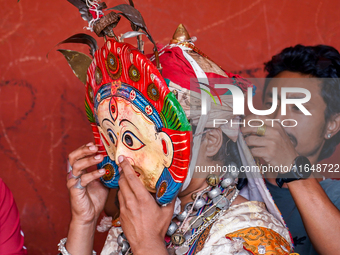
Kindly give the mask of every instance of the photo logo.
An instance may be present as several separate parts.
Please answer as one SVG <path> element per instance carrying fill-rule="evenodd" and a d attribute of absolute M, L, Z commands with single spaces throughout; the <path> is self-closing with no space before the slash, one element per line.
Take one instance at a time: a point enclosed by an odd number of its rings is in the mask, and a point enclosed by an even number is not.
<path fill-rule="evenodd" d="M 311 94 L 308 90 L 303 88 L 289 87 L 281 87 L 281 95 L 280 99 L 281 103 L 281 115 L 286 115 L 286 109 L 288 104 L 292 104 L 296 106 L 303 114 L 308 115 L 312 115 L 303 105 L 303 103 L 307 103 L 311 98 Z M 229 89 L 233 98 L 233 115 L 244 115 L 245 113 L 244 109 L 245 101 L 243 92 L 238 86 L 230 84 L 215 84 L 215 88 L 209 86 L 214 92 L 218 97 L 222 105 L 221 100 L 217 93 L 216 89 Z M 275 112 L 278 106 L 278 91 L 276 87 L 272 87 L 272 105 L 270 109 L 263 110 L 259 110 L 254 108 L 253 99 L 253 87 L 247 87 L 247 106 L 251 113 L 262 116 L 269 115 Z M 202 96 L 202 102 L 201 115 L 207 115 L 207 104 L 210 103 L 207 97 Z M 292 98 L 287 98 L 287 93 L 295 93 L 304 94 L 306 97 Z M 210 92 L 205 89 L 199 88 L 209 94 L 215 103 L 216 105 L 216 101 Z"/>
<path fill-rule="evenodd" d="M 311 98 L 311 93 L 308 89 L 308 84 L 314 81 L 310 78 L 306 79 L 260 79 L 247 79 L 246 83 L 244 79 L 232 78 L 210 78 L 208 79 L 192 79 L 191 84 L 191 90 L 200 92 L 201 104 L 200 115 L 203 116 L 209 115 L 210 109 L 215 104 L 232 108 L 232 115 L 241 117 L 230 119 L 222 119 L 218 118 L 214 119 L 209 118 L 211 126 L 221 125 L 229 123 L 231 126 L 236 125 L 255 127 L 259 127 L 265 125 L 265 121 L 269 125 L 273 126 L 276 121 L 280 122 L 283 127 L 294 127 L 298 125 L 298 120 L 289 118 L 275 118 L 269 117 L 277 114 L 284 117 L 290 115 L 291 109 L 295 109 L 305 116 L 310 116 L 312 115 L 304 104 L 308 103 Z M 270 98 L 270 104 L 266 103 L 262 109 L 254 106 L 259 104 L 262 101 L 260 95 L 254 96 L 256 87 L 264 88 L 264 84 L 273 84 L 265 89 L 266 99 Z M 243 117 L 247 112 L 257 116 L 268 116 L 268 119 L 263 120 L 256 118 L 245 121 Z M 223 96 L 228 95 L 228 103 L 223 102 Z M 197 105 L 193 105 L 193 114 L 199 114 L 196 111 Z M 260 122 L 260 125 L 254 124 Z"/>

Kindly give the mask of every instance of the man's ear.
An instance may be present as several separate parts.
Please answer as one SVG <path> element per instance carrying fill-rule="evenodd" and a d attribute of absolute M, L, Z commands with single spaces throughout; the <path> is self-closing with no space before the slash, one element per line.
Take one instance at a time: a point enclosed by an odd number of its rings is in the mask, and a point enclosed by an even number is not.
<path fill-rule="evenodd" d="M 340 114 L 336 114 L 331 116 L 327 124 L 327 129 L 324 136 L 326 138 L 324 139 L 329 139 L 338 133 L 340 129 Z"/>
<path fill-rule="evenodd" d="M 222 146 L 223 138 L 222 130 L 219 128 L 213 128 L 215 129 L 211 129 L 206 133 L 205 137 L 206 149 L 206 153 L 205 151 L 206 156 L 211 157 L 217 154 L 217 153 L 221 147 Z"/>

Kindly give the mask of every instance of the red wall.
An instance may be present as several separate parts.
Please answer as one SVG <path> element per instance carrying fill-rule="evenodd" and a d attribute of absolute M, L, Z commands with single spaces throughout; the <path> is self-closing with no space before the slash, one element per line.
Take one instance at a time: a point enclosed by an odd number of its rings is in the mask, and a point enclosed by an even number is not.
<path fill-rule="evenodd" d="M 66 236 L 70 215 L 67 189 L 65 185 L 66 175 L 66 158 L 70 151 L 92 140 L 92 133 L 84 111 L 84 86 L 73 74 L 62 55 L 55 51 L 54 45 L 73 34 L 81 32 L 86 24 L 81 18 L 76 8 L 66 1 L 21 0 L 19 1 L 2 1 L 0 12 L 0 141 L 1 177 L 14 193 L 21 216 L 22 227 L 26 235 L 26 244 L 30 254 L 56 254 L 58 241 Z M 339 16 L 340 2 L 335 0 L 321 1 L 316 0 L 302 1 L 283 0 L 279 1 L 265 0 L 186 1 L 144 0 L 135 0 L 135 5 L 142 13 L 150 31 L 157 42 L 166 44 L 179 23 L 183 23 L 188 29 L 191 35 L 198 38 L 196 45 L 219 64 L 227 71 L 240 73 L 246 77 L 263 77 L 263 63 L 283 48 L 299 43 L 312 45 L 319 44 L 328 44 L 340 49 L 340 27 Z M 104 234 L 98 236 L 95 246 L 98 252 L 104 241 Z M 123 21 L 118 31 L 125 32 L 130 30 L 128 23 Z M 106 1 L 108 6 L 114 6 L 125 1 Z M 330 161 L 338 163 L 339 149 Z M 70 48 L 72 45 L 64 45 L 60 48 Z M 51 50 L 48 60 L 45 55 Z M 80 49 L 77 45 L 72 49 Z"/>

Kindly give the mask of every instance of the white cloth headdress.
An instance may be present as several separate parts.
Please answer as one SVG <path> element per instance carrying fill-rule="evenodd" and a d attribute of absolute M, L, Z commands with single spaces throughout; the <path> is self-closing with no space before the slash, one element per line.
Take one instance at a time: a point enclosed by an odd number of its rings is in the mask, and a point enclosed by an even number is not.
<path fill-rule="evenodd" d="M 211 124 L 213 119 L 223 119 L 228 120 L 240 118 L 238 116 L 234 116 L 232 109 L 232 95 L 221 95 L 222 105 L 217 105 L 211 101 L 207 108 L 208 115 L 201 115 L 201 96 L 204 95 L 181 87 L 180 85 L 170 82 L 169 89 L 172 91 L 176 90 L 178 100 L 186 113 L 192 124 L 197 126 L 194 136 L 193 142 L 192 155 L 188 175 L 182 187 L 182 191 L 187 188 L 191 180 L 197 160 L 199 150 L 201 142 L 201 134 L 205 128 L 220 128 L 228 137 L 234 141 L 237 141 L 238 148 L 244 169 L 247 169 L 246 174 L 248 181 L 247 185 L 241 190 L 240 195 L 251 201 L 257 201 L 264 202 L 269 212 L 285 226 L 285 223 L 271 196 L 265 184 L 259 169 L 254 160 L 248 147 L 245 142 L 241 132 L 239 131 L 239 127 L 231 126 L 230 121 L 226 124 L 212 126 Z M 191 65 L 196 75 L 196 79 L 203 79 L 206 84 L 208 80 L 205 73 L 195 60 L 187 53 L 193 49 L 178 45 L 171 45 L 168 47 L 181 47 L 184 56 Z M 211 98 L 207 98 L 208 102 Z"/>

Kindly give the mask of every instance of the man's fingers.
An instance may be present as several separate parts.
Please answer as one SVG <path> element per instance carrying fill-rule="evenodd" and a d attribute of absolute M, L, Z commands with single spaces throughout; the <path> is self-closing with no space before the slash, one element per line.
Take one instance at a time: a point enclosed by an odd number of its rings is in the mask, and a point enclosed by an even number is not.
<path fill-rule="evenodd" d="M 251 148 L 250 150 L 253 156 L 253 157 L 264 158 L 264 157 L 268 156 L 268 154 L 266 148 L 262 147 L 253 147 L 255 148 Z"/>
<path fill-rule="evenodd" d="M 276 122 L 274 122 L 273 126 L 271 123 L 267 124 L 265 124 L 265 131 L 263 136 L 267 136 L 277 135 L 278 133 L 281 134 L 285 133 L 285 131 L 280 123 Z M 259 135 L 258 134 L 258 129 L 261 127 L 255 127 L 247 126 L 243 127 L 242 125 L 241 130 L 242 134 L 246 137 L 250 135 L 256 135 L 261 136 Z"/>
<path fill-rule="evenodd" d="M 136 195 L 140 196 L 144 196 L 148 192 L 142 183 L 137 176 L 135 172 L 130 163 L 124 156 L 120 155 L 118 159 L 119 163 L 119 165 L 122 169 L 121 173 L 123 173 L 124 177 L 122 178 L 124 178 L 131 189 L 135 194 Z M 125 185 L 124 181 L 122 185 Z M 120 186 L 121 186 L 120 182 L 119 185 Z"/>
<path fill-rule="evenodd" d="M 267 145 L 267 139 L 264 137 L 256 136 L 254 135 L 250 135 L 246 137 L 245 136 L 245 140 L 248 147 L 262 147 Z"/>
<path fill-rule="evenodd" d="M 244 136 L 249 135 L 257 134 L 258 127 L 244 126 L 242 126 L 241 129 L 241 131 Z"/>
<path fill-rule="evenodd" d="M 91 142 L 87 144 L 82 146 L 69 154 L 68 159 L 71 166 L 78 160 L 87 156 L 95 154 L 98 150 L 97 146 L 96 146 Z"/>
<path fill-rule="evenodd" d="M 171 220 L 172 215 L 173 216 L 175 204 L 176 199 L 174 199 L 174 200 L 170 202 L 170 203 L 165 206 L 161 206 L 161 209 L 165 216 L 166 217 L 168 217 L 169 216 Z"/>
<path fill-rule="evenodd" d="M 118 195 L 119 207 L 120 211 L 124 210 L 123 211 L 126 209 L 125 200 L 123 195 L 121 191 L 122 190 L 118 190 L 117 197 Z"/>
<path fill-rule="evenodd" d="M 136 200 L 136 198 L 135 194 L 131 188 L 125 176 L 125 173 L 122 171 L 121 170 L 119 181 L 118 180 L 119 188 L 119 192 L 124 199 L 124 201 L 127 201 L 132 202 Z"/>
<path fill-rule="evenodd" d="M 78 160 L 73 164 L 72 169 L 73 167 L 72 173 L 73 171 L 73 175 L 78 176 L 82 174 L 85 169 L 91 166 L 95 165 L 99 163 L 103 160 L 103 155 L 97 154 L 99 155 L 92 156 L 92 155 Z"/>
<path fill-rule="evenodd" d="M 89 173 L 83 174 L 80 178 L 80 185 L 84 187 L 85 187 L 90 183 L 95 180 L 100 178 L 101 177 L 105 174 L 105 169 L 98 169 L 100 170 L 93 171 Z M 67 184 L 68 187 L 71 188 L 76 188 L 75 185 L 79 180 L 78 178 L 76 179 L 70 179 Z"/>

